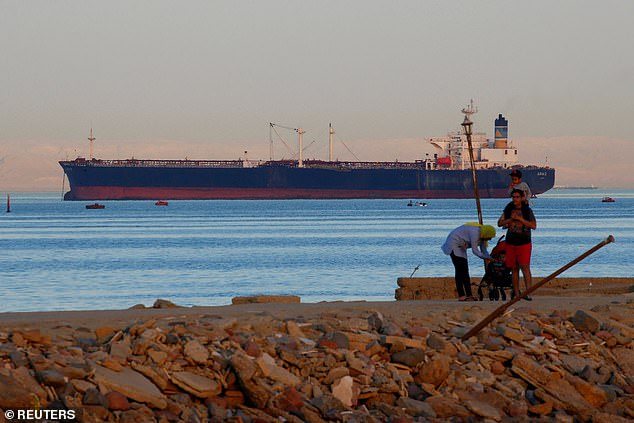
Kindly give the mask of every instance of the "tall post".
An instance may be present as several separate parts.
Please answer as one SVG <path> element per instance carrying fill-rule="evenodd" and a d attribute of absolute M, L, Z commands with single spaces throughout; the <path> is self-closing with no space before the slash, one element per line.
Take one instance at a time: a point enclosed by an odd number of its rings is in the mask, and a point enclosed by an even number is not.
<path fill-rule="evenodd" d="M 90 142 L 90 150 L 89 159 L 92 160 L 93 156 L 93 141 L 97 138 L 93 137 L 93 131 L 91 127 L 90 132 L 90 136 L 88 139 Z"/>
<path fill-rule="evenodd" d="M 273 123 L 269 123 L 269 160 L 272 161 L 273 159 L 273 139 L 272 137 Z"/>
<path fill-rule="evenodd" d="M 334 128 L 333 130 L 332 125 L 330 122 L 329 127 L 329 161 L 333 162 L 333 142 Z"/>
<path fill-rule="evenodd" d="M 472 133 L 472 127 L 473 123 L 468 116 L 478 111 L 473 108 L 473 102 L 472 100 L 470 106 L 462 111 L 465 115 L 463 123 L 461 124 L 464 128 L 467 139 L 470 162 L 471 169 L 476 203 L 478 216 L 478 221 L 481 226 L 483 223 L 482 212 L 481 208 L 480 199 L 477 181 L 476 170 L 474 160 L 473 150 L 471 137 Z"/>
<path fill-rule="evenodd" d="M 303 166 L 303 138 L 304 130 L 301 128 L 298 129 L 299 139 L 299 156 L 298 167 L 302 168 Z"/>

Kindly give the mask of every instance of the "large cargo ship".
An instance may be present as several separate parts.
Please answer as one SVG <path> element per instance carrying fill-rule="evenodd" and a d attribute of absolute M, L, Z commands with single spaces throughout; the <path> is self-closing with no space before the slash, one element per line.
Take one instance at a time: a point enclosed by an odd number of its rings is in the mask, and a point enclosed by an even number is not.
<path fill-rule="evenodd" d="M 91 154 L 89 159 L 83 158 L 59 162 L 68 178 L 70 189 L 63 197 L 67 200 L 246 199 L 291 199 L 452 198 L 474 198 L 474 189 L 467 135 L 459 131 L 450 132 L 444 137 L 431 138 L 427 140 L 437 151 L 413 162 L 350 162 L 327 160 L 302 160 L 302 129 L 299 128 L 299 159 L 258 161 L 245 159 L 231 160 L 104 160 L 92 158 L 92 132 L 90 138 Z M 555 169 L 542 166 L 523 166 L 518 163 L 517 149 L 508 141 L 508 121 L 500 114 L 495 121 L 495 138 L 489 141 L 484 133 L 470 134 L 478 190 L 481 198 L 507 198 L 510 169 L 519 168 L 534 194 L 540 194 L 552 188 L 555 180 Z M 471 107 L 462 111 L 469 117 L 475 112 Z M 330 132 L 331 158 L 333 131 L 331 127 Z"/>

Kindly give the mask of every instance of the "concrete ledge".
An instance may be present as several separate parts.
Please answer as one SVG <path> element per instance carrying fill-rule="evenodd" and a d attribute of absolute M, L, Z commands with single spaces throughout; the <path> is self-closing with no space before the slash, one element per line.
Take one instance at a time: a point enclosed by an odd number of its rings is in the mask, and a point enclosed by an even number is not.
<path fill-rule="evenodd" d="M 614 295 L 625 294 L 634 292 L 634 278 L 556 278 L 537 290 L 534 295 L 555 296 L 581 296 L 604 295 Z M 414 278 L 402 277 L 397 279 L 398 287 L 395 291 L 395 300 L 430 300 L 453 299 L 457 298 L 454 277 L 440 277 Z M 474 294 L 482 278 L 471 278 Z M 532 282 L 536 283 L 544 279 L 543 277 L 534 277 Z M 521 288 L 524 280 L 520 280 Z"/>
<path fill-rule="evenodd" d="M 266 303 L 300 303 L 300 297 L 291 295 L 258 295 L 256 296 L 246 296 L 236 297 L 232 298 L 232 304 L 236 305 L 239 304 Z"/>

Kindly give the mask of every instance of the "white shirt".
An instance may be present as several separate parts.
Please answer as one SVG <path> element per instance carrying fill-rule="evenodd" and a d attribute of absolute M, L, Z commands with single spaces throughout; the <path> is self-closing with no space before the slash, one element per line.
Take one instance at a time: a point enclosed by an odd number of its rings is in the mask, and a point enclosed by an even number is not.
<path fill-rule="evenodd" d="M 452 251 L 457 257 L 467 258 L 466 250 L 471 247 L 473 254 L 482 259 L 488 259 L 490 256 L 487 250 L 485 241 L 480 238 L 480 226 L 463 225 L 450 232 L 445 242 L 442 246 L 442 250 L 446 255 L 450 255 Z"/>
<path fill-rule="evenodd" d="M 508 195 L 511 196 L 514 189 L 518 189 L 524 191 L 525 195 L 525 200 L 528 201 L 531 199 L 532 195 L 531 191 L 527 183 L 523 182 L 521 182 L 516 185 L 509 187 L 508 191 Z"/>

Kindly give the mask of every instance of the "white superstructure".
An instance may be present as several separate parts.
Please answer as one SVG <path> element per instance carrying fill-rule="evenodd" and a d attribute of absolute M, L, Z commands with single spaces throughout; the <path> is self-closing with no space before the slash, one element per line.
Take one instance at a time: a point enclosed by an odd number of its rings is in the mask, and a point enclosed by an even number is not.
<path fill-rule="evenodd" d="M 486 133 L 482 132 L 473 133 L 471 137 L 474 157 L 474 164 L 476 169 L 481 169 L 495 167 L 511 167 L 518 164 L 518 151 L 508 140 L 508 121 L 500 114 L 495 122 L 495 136 L 493 140 L 487 138 Z M 438 169 L 454 169 L 459 170 L 470 169 L 467 136 L 461 131 L 450 131 L 445 137 L 433 137 L 426 140 L 435 148 L 434 158 L 429 160 L 431 167 Z"/>

